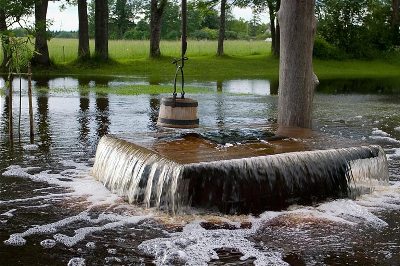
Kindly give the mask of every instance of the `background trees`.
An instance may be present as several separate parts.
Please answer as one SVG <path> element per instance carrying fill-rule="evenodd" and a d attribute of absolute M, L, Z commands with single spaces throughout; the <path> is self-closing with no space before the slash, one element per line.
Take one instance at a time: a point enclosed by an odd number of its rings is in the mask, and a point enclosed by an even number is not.
<path fill-rule="evenodd" d="M 391 25 L 392 12 L 390 0 L 319 0 L 316 4 L 316 12 L 318 19 L 318 37 L 337 48 L 342 52 L 342 57 L 375 57 L 379 52 L 391 50 L 396 45 L 395 38 L 391 32 L 395 31 Z"/>
<path fill-rule="evenodd" d="M 159 45 L 160 40 L 177 40 L 181 37 L 180 20 L 180 4 L 178 0 L 68 0 L 62 1 L 78 5 L 79 32 L 48 32 L 46 20 L 48 0 L 0 0 L 0 32 L 2 32 L 2 45 L 6 45 L 9 33 L 20 37 L 27 33 L 25 26 L 17 27 L 24 15 L 35 14 L 36 21 L 34 31 L 29 30 L 29 34 L 36 35 L 36 52 L 34 62 L 46 66 L 50 64 L 47 43 L 50 37 L 71 38 L 79 38 L 78 54 L 81 61 L 90 59 L 89 38 L 96 39 L 95 56 L 104 60 L 108 59 L 108 39 L 125 39 L 150 40 L 151 46 L 150 53 L 152 57 L 160 56 Z M 388 52 L 395 51 L 400 44 L 400 37 L 399 0 L 317 0 L 315 13 L 318 18 L 317 33 L 314 49 L 314 56 L 324 59 L 367 58 L 383 56 Z M 279 24 L 276 18 L 280 5 L 281 0 L 188 0 L 188 37 L 197 40 L 218 40 L 217 54 L 222 55 L 224 40 L 229 39 L 243 39 L 247 40 L 271 38 L 271 47 L 272 53 L 278 56 L 280 47 Z M 235 18 L 232 14 L 232 6 L 249 7 L 253 9 L 254 16 L 248 20 Z M 270 16 L 268 23 L 261 23 L 259 16 L 266 13 Z M 3 67 L 7 59 L 7 51 L 3 48 Z M 14 29 L 9 30 L 12 24 Z"/>
<path fill-rule="evenodd" d="M 95 56 L 102 60 L 108 60 L 108 33 L 109 35 L 108 26 L 108 20 L 109 12 L 108 0 L 95 0 L 95 15 L 94 13 L 95 19 Z"/>

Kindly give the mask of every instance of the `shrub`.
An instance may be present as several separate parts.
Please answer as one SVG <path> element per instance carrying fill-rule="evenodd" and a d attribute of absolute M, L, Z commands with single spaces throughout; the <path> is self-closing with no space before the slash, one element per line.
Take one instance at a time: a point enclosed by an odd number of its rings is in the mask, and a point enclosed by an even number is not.
<path fill-rule="evenodd" d="M 138 30 L 134 29 L 126 32 L 125 33 L 123 37 L 124 39 L 129 40 L 142 40 L 147 39 L 149 38 L 148 34 L 149 36 L 148 32 Z"/>
<path fill-rule="evenodd" d="M 316 58 L 321 59 L 331 59 L 340 60 L 345 58 L 346 57 L 345 53 L 333 45 L 329 43 L 323 38 L 321 36 L 317 36 L 315 39 L 313 52 L 313 56 Z"/>

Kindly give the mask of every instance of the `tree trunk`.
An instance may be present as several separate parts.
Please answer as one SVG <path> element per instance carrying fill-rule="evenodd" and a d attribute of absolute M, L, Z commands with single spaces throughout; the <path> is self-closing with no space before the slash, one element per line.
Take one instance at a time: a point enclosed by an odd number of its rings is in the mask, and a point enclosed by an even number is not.
<path fill-rule="evenodd" d="M 224 45 L 225 33 L 226 15 L 226 0 L 221 0 L 220 13 L 220 23 L 219 32 L 218 43 L 217 56 L 223 56 L 224 54 Z"/>
<path fill-rule="evenodd" d="M 161 54 L 160 49 L 161 27 L 162 18 L 167 2 L 167 0 L 151 0 L 151 6 L 150 10 L 151 14 L 150 23 L 150 56 L 151 58 L 155 58 L 160 57 Z"/>
<path fill-rule="evenodd" d="M 396 45 L 400 44 L 400 34 L 399 30 L 400 24 L 399 16 L 400 2 L 399 0 L 392 0 L 392 20 L 391 22 L 393 34 L 393 40 Z"/>
<path fill-rule="evenodd" d="M 41 0 L 35 2 L 35 29 L 36 33 L 35 40 L 35 50 L 36 52 L 34 56 L 32 61 L 34 65 L 49 66 L 50 64 L 49 53 L 47 41 L 47 25 L 46 27 L 47 18 L 48 0 Z"/>
<path fill-rule="evenodd" d="M 312 106 L 314 91 L 319 81 L 313 71 L 312 59 L 312 55 L 316 26 L 316 20 L 314 14 L 315 4 L 315 0 L 283 0 L 278 14 L 278 18 L 281 28 L 280 58 L 279 87 L 278 118 L 278 125 L 285 127 L 292 127 L 311 128 L 312 120 Z"/>
<path fill-rule="evenodd" d="M 281 56 L 280 55 L 280 28 L 279 21 L 277 21 L 275 29 L 275 46 L 274 55 L 277 57 Z"/>
<path fill-rule="evenodd" d="M 9 40 L 7 36 L 5 35 L 1 35 L 1 32 L 3 32 L 7 31 L 7 27 L 5 11 L 2 9 L 0 9 L 0 31 L 1 39 L 3 54 L 3 59 L 0 67 L 1 69 L 5 69 L 8 61 L 9 59 L 9 55 L 8 55 L 6 46 L 7 46 Z"/>
<path fill-rule="evenodd" d="M 79 39 L 78 56 L 80 60 L 86 60 L 90 58 L 89 36 L 88 23 L 87 2 L 87 0 L 78 0 L 78 6 L 79 28 Z"/>
<path fill-rule="evenodd" d="M 107 61 L 109 56 L 108 51 L 108 0 L 95 0 L 95 56 L 103 61 Z"/>
<path fill-rule="evenodd" d="M 279 57 L 280 45 L 280 33 L 279 22 L 277 21 L 275 25 L 275 23 L 276 15 L 279 9 L 281 0 L 274 1 L 272 0 L 267 1 L 267 2 L 269 13 L 270 21 L 271 41 L 271 51 L 274 56 Z"/>
<path fill-rule="evenodd" d="M 274 55 L 277 57 L 281 56 L 280 55 L 280 28 L 279 21 L 278 19 L 276 24 L 275 31 L 275 46 Z M 276 2 L 275 11 L 275 17 L 278 12 L 280 8 L 281 4 L 281 0 L 277 0 Z"/>
<path fill-rule="evenodd" d="M 271 41 L 271 51 L 274 55 L 275 54 L 276 46 L 276 40 L 275 17 L 275 13 L 272 9 L 272 12 L 270 7 L 269 5 L 269 11 L 270 23 Z"/>

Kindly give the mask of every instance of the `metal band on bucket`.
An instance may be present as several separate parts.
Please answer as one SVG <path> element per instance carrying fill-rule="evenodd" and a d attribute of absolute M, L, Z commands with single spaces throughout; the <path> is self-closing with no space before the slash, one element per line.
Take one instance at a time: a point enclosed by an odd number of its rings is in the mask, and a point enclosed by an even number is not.
<path fill-rule="evenodd" d="M 159 117 L 158 122 L 162 124 L 177 125 L 183 126 L 188 125 L 198 125 L 199 123 L 199 119 L 189 120 L 180 120 L 172 119 L 160 118 Z"/>
<path fill-rule="evenodd" d="M 167 98 L 163 98 L 161 102 L 164 106 L 181 107 L 198 107 L 198 102 L 196 101 L 180 101 L 179 99 Z"/>

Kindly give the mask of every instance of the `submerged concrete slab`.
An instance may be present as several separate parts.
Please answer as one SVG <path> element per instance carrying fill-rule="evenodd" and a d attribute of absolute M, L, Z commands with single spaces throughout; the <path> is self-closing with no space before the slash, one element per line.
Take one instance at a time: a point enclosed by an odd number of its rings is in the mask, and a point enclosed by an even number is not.
<path fill-rule="evenodd" d="M 271 136 L 260 139 L 241 139 L 240 143 L 217 142 L 211 137 L 192 133 L 183 135 L 153 134 L 130 136 L 106 136 L 101 139 L 97 151 L 93 172 L 94 176 L 113 192 L 126 198 L 129 202 L 175 211 L 187 206 L 209 209 L 229 213 L 259 213 L 265 210 L 275 210 L 285 208 L 292 204 L 308 204 L 330 198 L 347 197 L 370 191 L 376 183 L 385 183 L 388 179 L 387 161 L 383 150 L 378 146 L 365 146 L 325 150 L 310 150 L 318 144 L 312 144 L 299 140 Z"/>

